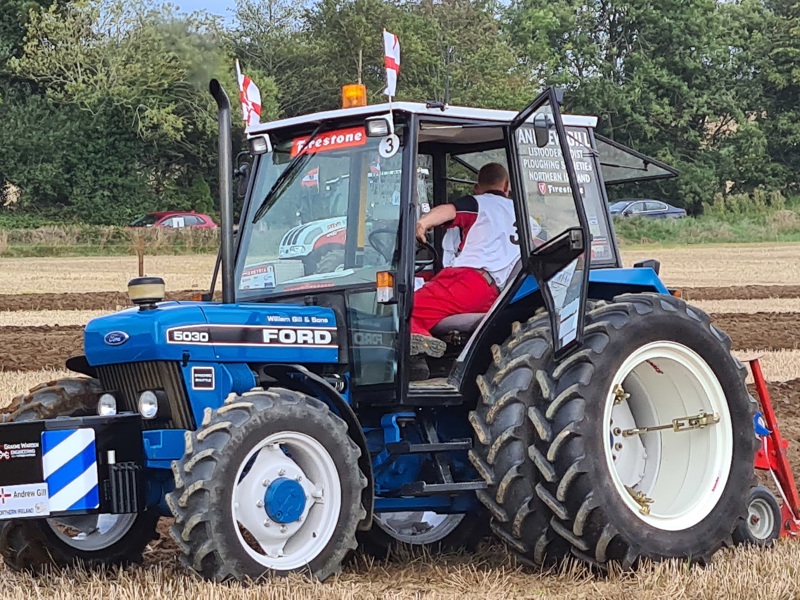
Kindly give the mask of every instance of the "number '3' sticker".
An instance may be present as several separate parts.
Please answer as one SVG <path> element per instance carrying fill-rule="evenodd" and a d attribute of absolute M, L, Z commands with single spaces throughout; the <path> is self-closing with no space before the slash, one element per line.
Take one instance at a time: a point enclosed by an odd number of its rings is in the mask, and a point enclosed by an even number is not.
<path fill-rule="evenodd" d="M 379 147 L 379 152 L 382 157 L 387 158 L 395 155 L 399 149 L 399 139 L 397 135 L 392 134 L 381 140 Z"/>

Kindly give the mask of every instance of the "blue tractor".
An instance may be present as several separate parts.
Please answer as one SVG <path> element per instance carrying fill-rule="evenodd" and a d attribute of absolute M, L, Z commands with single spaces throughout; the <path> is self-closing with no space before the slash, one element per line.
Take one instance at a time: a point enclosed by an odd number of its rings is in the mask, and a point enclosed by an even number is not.
<path fill-rule="evenodd" d="M 383 556 L 397 542 L 430 549 L 471 548 L 491 532 L 526 562 L 545 566 L 570 555 L 599 566 L 681 556 L 703 561 L 728 542 L 745 511 L 756 442 L 752 427 L 755 404 L 746 390 L 744 368 L 731 356 L 729 338 L 660 282 L 656 260 L 623 269 L 607 206 L 607 184 L 673 175 L 669 167 L 594 134 L 595 118 L 560 115 L 561 93 L 550 88 L 519 113 L 429 104 L 361 105 L 249 127 L 250 166 L 235 169 L 248 182 L 238 232 L 234 234 L 231 120 L 229 100 L 217 81 L 210 86 L 219 107 L 222 238 L 218 268 L 222 302 L 211 291 L 201 302 L 164 302 L 164 282 L 156 277 L 134 278 L 128 288 L 134 307 L 87 324 L 84 353 L 66 364 L 79 377 L 42 384 L 7 407 L 0 429 L 0 551 L 10 568 L 27 569 L 83 563 L 108 565 L 140 561 L 161 517 L 174 518 L 171 530 L 185 565 L 213 581 L 302 572 L 322 580 L 337 572 L 355 548 Z M 448 261 L 442 232 L 436 231 L 423 246 L 414 241 L 417 216 L 470 190 L 477 172 L 486 162 L 502 162 L 511 174 L 520 255 L 510 280 L 488 313 L 449 316 L 433 330 L 449 347 L 443 357 L 429 361 L 430 379 L 410 380 L 410 319 L 415 289 Z M 533 220 L 542 228 L 533 240 Z"/>

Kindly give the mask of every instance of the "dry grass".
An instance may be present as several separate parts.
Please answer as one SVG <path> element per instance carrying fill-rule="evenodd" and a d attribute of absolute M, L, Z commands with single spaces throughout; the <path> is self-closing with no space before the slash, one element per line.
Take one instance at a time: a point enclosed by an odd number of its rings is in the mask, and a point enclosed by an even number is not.
<path fill-rule="evenodd" d="M 31 326 L 54 325 L 66 326 L 73 325 L 84 325 L 90 320 L 110 313 L 112 311 L 72 310 L 46 310 L 42 311 L 0 311 L 0 326 Z"/>
<path fill-rule="evenodd" d="M 749 314 L 763 312 L 780 312 L 785 313 L 792 312 L 796 312 L 800 313 L 800 298 L 771 298 L 767 299 L 752 299 L 708 300 L 689 300 L 690 304 L 710 314 L 735 313 L 744 313 Z"/>
<path fill-rule="evenodd" d="M 624 264 L 628 266 L 641 259 L 658 258 L 662 264 L 662 275 L 667 285 L 682 286 L 778 285 L 800 285 L 800 244 L 770 244 L 748 245 L 742 244 L 667 248 L 623 249 Z M 137 258 L 127 257 L 55 258 L 0 259 L 0 290 L 5 294 L 18 293 L 93 291 L 123 291 L 129 278 L 137 275 Z M 188 256 L 148 256 L 145 260 L 146 273 L 165 277 L 168 290 L 201 289 L 208 285 L 215 258 L 211 255 Z"/>
<path fill-rule="evenodd" d="M 747 350 L 745 351 L 735 351 L 733 354 L 741 360 L 746 360 L 746 358 L 756 356 L 760 357 L 759 362 L 765 377 L 768 382 L 779 382 L 800 379 L 800 350 L 759 351 Z M 748 383 L 752 383 L 752 376 L 748 375 Z"/>
<path fill-rule="evenodd" d="M 129 279 L 138 275 L 138 259 L 134 257 L 47 258 L 0 259 L 0 290 L 5 294 L 110 291 L 124 291 Z M 216 257 L 211 255 L 196 255 L 192 256 L 145 256 L 145 274 L 158 275 L 165 279 L 168 291 L 192 289 L 205 289 L 209 284 Z"/>
<path fill-rule="evenodd" d="M 622 249 L 623 258 L 625 266 L 631 266 L 637 261 L 654 257 L 662 262 L 661 274 L 667 285 L 677 286 L 710 287 L 742 285 L 800 285 L 800 243 L 787 244 L 749 244 L 698 246 L 668 248 L 642 248 Z"/>
<path fill-rule="evenodd" d="M 717 600 L 721 598 L 747 598 L 751 600 L 796 598 L 800 573 L 800 544 L 789 542 L 771 550 L 737 549 L 720 554 L 712 567 L 692 568 L 685 562 L 674 561 L 654 566 L 645 566 L 635 573 L 621 574 L 613 573 L 606 577 L 593 576 L 580 566 L 569 565 L 555 572 L 543 573 L 521 568 L 502 558 L 504 550 L 491 547 L 479 555 L 408 559 L 392 564 L 355 565 L 337 577 L 320 584 L 297 577 L 277 579 L 256 586 L 211 584 L 189 576 L 170 559 L 162 560 L 161 565 L 151 565 L 105 575 L 72 570 L 37 578 L 5 571 L 0 578 L 0 595 L 9 600 L 27 600 L 32 597 L 70 600 L 77 597 L 108 600 L 140 598 L 260 600 L 273 599 L 401 599 L 427 600 L 444 599 L 483 600 L 571 598 L 576 599 L 618 600 L 622 598 L 685 600 Z"/>

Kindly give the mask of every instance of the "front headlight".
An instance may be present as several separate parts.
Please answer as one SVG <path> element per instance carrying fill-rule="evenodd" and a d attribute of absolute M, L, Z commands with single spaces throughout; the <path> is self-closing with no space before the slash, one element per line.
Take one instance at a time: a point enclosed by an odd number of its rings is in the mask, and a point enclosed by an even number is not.
<path fill-rule="evenodd" d="M 301 254 L 305 251 L 305 247 L 303 246 L 291 246 L 289 249 L 288 253 L 291 255 L 297 255 Z"/>
<path fill-rule="evenodd" d="M 156 417 L 158 413 L 158 398 L 155 392 L 151 391 L 144 391 L 140 396 L 138 402 L 138 409 L 141 415 L 145 419 L 152 419 Z"/>
<path fill-rule="evenodd" d="M 100 396 L 97 406 L 97 413 L 101 416 L 112 416 L 117 414 L 117 405 L 115 397 L 112 394 L 106 393 Z"/>

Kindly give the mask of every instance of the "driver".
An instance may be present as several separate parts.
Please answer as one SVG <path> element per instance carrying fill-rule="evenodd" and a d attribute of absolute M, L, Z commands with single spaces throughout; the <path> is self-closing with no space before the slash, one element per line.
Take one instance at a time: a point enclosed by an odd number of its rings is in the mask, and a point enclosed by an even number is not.
<path fill-rule="evenodd" d="M 437 225 L 460 229 L 460 242 L 451 264 L 443 269 L 415 293 L 413 310 L 411 316 L 411 354 L 418 357 L 412 365 L 412 376 L 416 379 L 426 378 L 429 371 L 423 355 L 440 358 L 446 349 L 446 343 L 431 335 L 430 329 L 446 317 L 457 314 L 488 312 L 506 283 L 520 255 L 514 204 L 509 198 L 510 182 L 506 169 L 500 163 L 488 163 L 480 169 L 473 194 L 436 207 L 418 219 L 416 235 L 421 242 L 427 243 L 426 232 Z M 540 229 L 538 224 L 532 220 L 532 235 L 536 235 Z"/>

